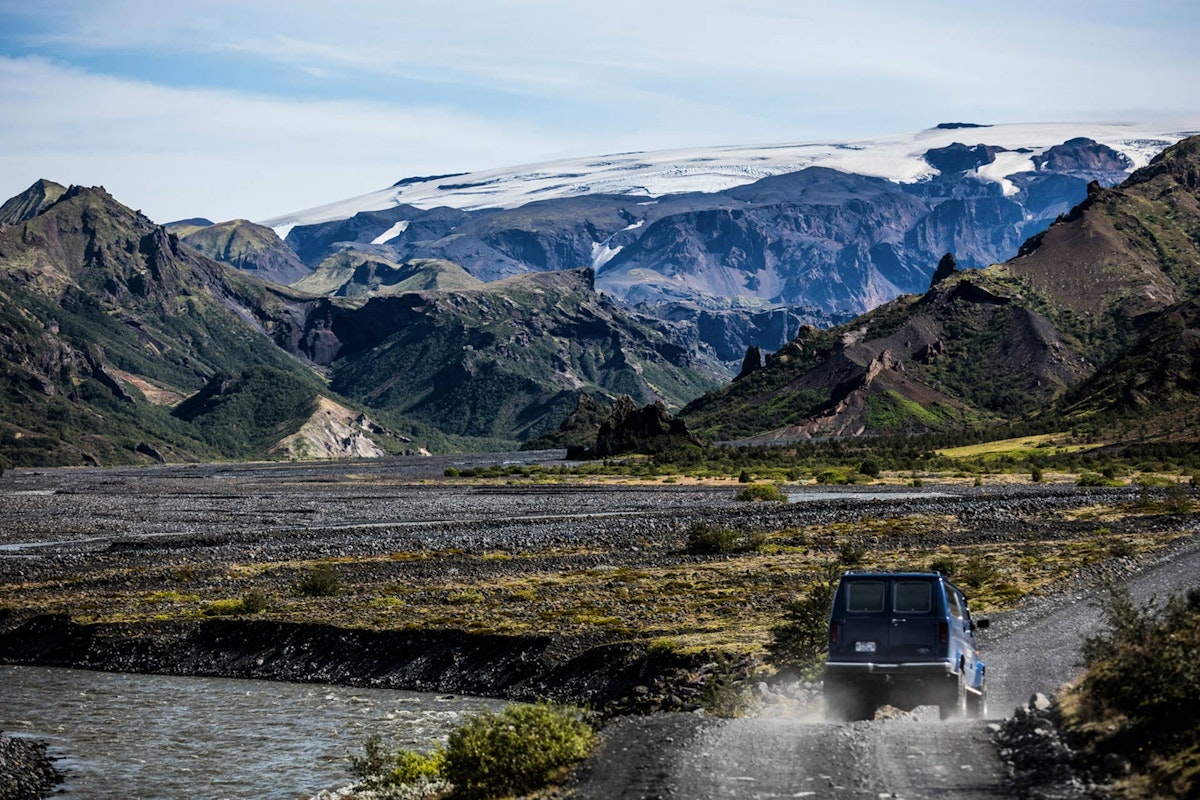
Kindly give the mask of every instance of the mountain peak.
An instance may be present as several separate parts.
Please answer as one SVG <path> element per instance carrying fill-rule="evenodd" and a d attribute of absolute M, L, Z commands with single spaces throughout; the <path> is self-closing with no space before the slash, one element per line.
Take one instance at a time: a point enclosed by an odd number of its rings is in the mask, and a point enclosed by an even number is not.
<path fill-rule="evenodd" d="M 39 179 L 26 190 L 5 202 L 0 208 L 0 225 L 9 224 L 20 224 L 38 215 L 64 195 L 67 191 L 66 187 L 46 179 Z"/>

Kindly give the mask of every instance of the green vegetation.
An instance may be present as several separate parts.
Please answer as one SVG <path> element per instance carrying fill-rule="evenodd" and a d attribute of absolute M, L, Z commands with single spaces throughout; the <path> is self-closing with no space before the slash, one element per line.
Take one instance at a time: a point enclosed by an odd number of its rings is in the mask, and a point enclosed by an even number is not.
<path fill-rule="evenodd" d="M 828 635 L 829 617 L 837 582 L 841 572 L 841 565 L 831 562 L 824 567 L 822 577 L 810 585 L 800 598 L 789 603 L 785 608 L 780 622 L 771 629 L 771 639 L 766 648 L 770 660 L 778 666 L 796 669 L 803 677 L 816 677 L 828 648 Z"/>
<path fill-rule="evenodd" d="M 787 502 L 787 497 L 775 483 L 764 483 L 762 484 L 753 484 L 740 489 L 737 495 L 738 501 L 752 501 Z"/>
<path fill-rule="evenodd" d="M 583 719 L 580 710 L 542 703 L 535 705 L 513 705 L 498 713 L 484 711 L 469 717 L 450 734 L 445 757 L 444 776 L 453 785 L 456 798 L 497 798 L 526 794 L 562 780 L 570 767 L 587 756 L 595 738 L 594 730 Z"/>
<path fill-rule="evenodd" d="M 201 612 L 206 616 L 224 616 L 257 614 L 265 610 L 268 606 L 268 599 L 263 591 L 256 589 L 248 592 L 240 598 L 222 599 L 212 601 L 204 605 Z"/>
<path fill-rule="evenodd" d="M 370 734 L 364 743 L 364 755 L 351 757 L 351 772 L 359 780 L 362 787 L 379 795 L 385 800 L 392 797 L 433 796 L 445 791 L 449 786 L 442 776 L 445 769 L 445 748 L 437 747 L 426 753 L 402 749 L 395 751 L 388 750 L 378 734 Z"/>
<path fill-rule="evenodd" d="M 312 567 L 296 584 L 296 590 L 298 594 L 310 597 L 333 597 L 342 592 L 342 584 L 337 574 L 329 564 L 319 564 Z"/>
<path fill-rule="evenodd" d="M 742 533 L 733 529 L 704 522 L 695 522 L 689 529 L 687 539 L 687 552 L 696 555 L 704 555 L 727 554 L 743 552 L 751 552 L 761 549 L 765 541 L 765 536 L 759 532 Z"/>
<path fill-rule="evenodd" d="M 1200 590 L 1138 607 L 1124 587 L 1114 587 L 1103 607 L 1108 631 L 1087 641 L 1083 649 L 1087 674 L 1062 702 L 1066 725 L 1089 758 L 1101 766 L 1106 754 L 1115 754 L 1133 765 L 1133 774 L 1119 778 L 1114 796 L 1126 798 L 1193 797 L 1200 793 L 1200 662 Z"/>

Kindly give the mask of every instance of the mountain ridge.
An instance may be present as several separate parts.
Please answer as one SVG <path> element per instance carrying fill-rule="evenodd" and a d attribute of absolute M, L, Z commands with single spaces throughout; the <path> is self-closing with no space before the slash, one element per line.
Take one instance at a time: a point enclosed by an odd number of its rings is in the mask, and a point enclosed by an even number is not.
<path fill-rule="evenodd" d="M 680 413 L 697 432 L 747 443 L 777 443 L 829 435 L 911 432 L 1010 420 L 1039 409 L 1054 410 L 1079 426 L 1105 425 L 1105 411 L 1140 409 L 1144 423 L 1155 414 L 1176 414 L 1193 402 L 1194 306 L 1200 279 L 1200 136 L 1176 144 L 1113 189 L 1093 184 L 1085 201 L 1027 242 L 1013 260 L 984 269 L 962 271 L 944 258 L 929 289 L 921 295 L 903 296 L 844 325 L 824 331 L 808 329 L 768 359 L 766 365 L 717 392 L 695 400 Z M 962 417 L 949 413 L 947 398 L 961 404 Z M 1179 387 L 1177 391 L 1154 391 L 1155 385 Z"/>

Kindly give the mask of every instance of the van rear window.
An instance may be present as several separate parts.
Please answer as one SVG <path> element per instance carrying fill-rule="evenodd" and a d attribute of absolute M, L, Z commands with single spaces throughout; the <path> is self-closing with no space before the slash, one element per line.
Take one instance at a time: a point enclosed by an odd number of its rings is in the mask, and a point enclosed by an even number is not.
<path fill-rule="evenodd" d="M 884 610 L 885 583 L 881 581 L 852 581 L 847 586 L 847 606 L 849 612 L 880 612 Z"/>
<path fill-rule="evenodd" d="M 894 610 L 898 612 L 927 612 L 931 611 L 932 585 L 929 581 L 897 581 L 895 585 L 895 591 Z"/>

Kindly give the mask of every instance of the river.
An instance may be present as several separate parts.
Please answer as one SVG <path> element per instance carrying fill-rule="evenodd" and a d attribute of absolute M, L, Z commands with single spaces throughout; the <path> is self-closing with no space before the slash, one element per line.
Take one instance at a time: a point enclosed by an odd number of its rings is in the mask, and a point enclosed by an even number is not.
<path fill-rule="evenodd" d="M 0 731 L 47 741 L 66 780 L 58 797 L 97 800 L 293 800 L 352 783 L 349 756 L 362 754 L 362 743 L 370 733 L 379 733 L 390 745 L 424 749 L 443 739 L 466 713 L 504 705 L 499 701 L 424 693 L 245 680 L 109 673 L 38 667 L 0 666 Z"/>

